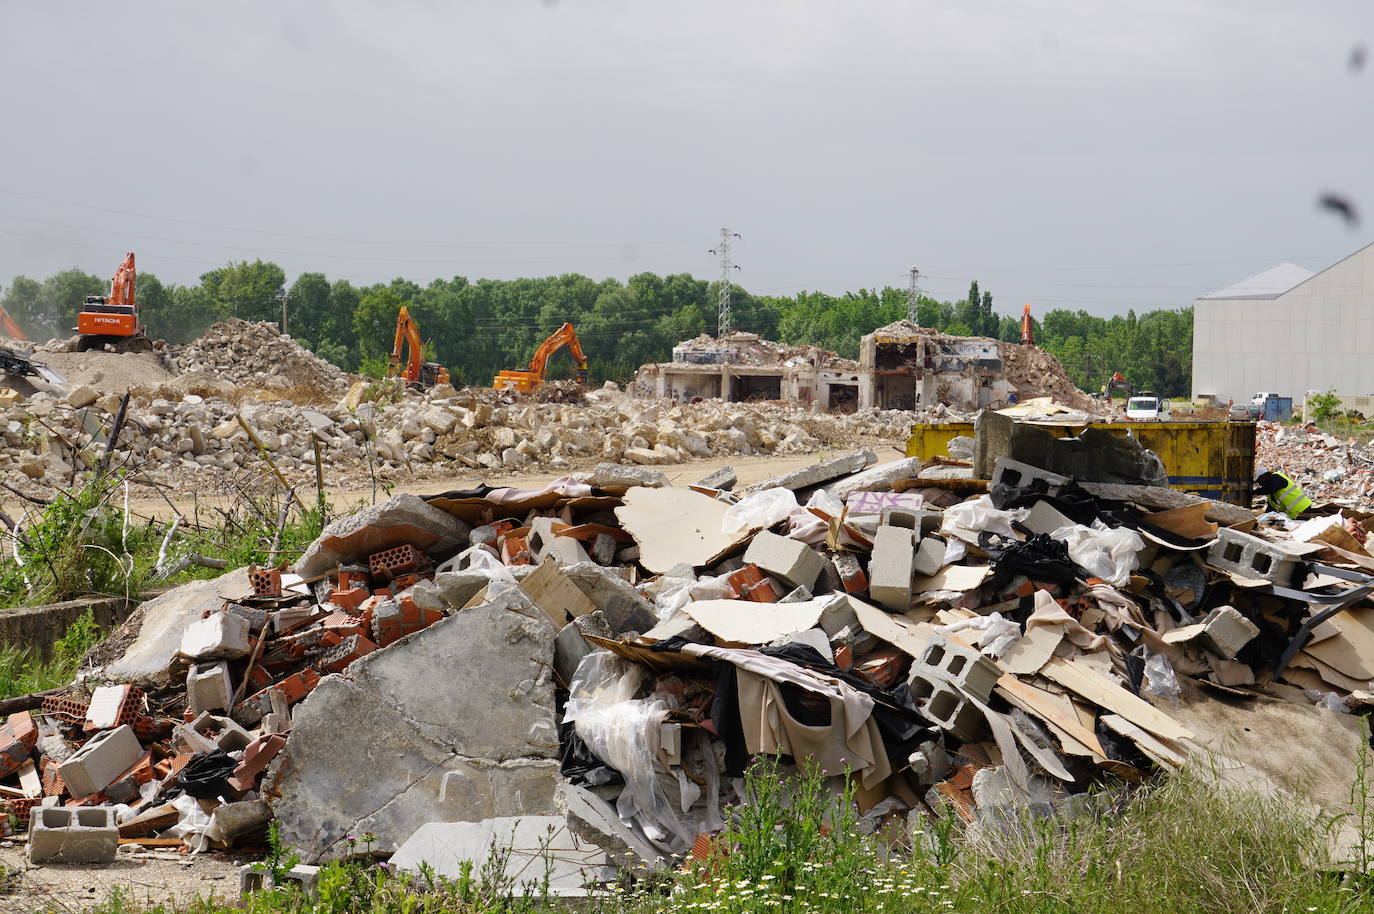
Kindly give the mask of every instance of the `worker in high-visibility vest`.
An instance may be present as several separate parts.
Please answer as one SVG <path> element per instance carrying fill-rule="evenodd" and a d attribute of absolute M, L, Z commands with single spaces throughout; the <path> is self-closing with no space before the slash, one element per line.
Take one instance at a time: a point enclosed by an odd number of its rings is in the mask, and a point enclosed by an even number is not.
<path fill-rule="evenodd" d="M 1280 471 L 1262 470 L 1255 480 L 1254 494 L 1267 496 L 1268 507 L 1272 511 L 1281 512 L 1295 519 L 1312 506 L 1312 501 L 1290 477 Z"/>

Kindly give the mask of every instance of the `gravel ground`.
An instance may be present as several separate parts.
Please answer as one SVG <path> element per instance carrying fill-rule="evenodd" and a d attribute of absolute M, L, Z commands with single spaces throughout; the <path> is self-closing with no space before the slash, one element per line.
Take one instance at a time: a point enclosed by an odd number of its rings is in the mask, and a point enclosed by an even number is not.
<path fill-rule="evenodd" d="M 130 902 L 149 905 L 169 902 L 188 903 L 199 897 L 213 897 L 226 900 L 238 898 L 238 861 L 220 856 L 184 856 L 162 849 L 119 859 L 116 863 L 101 865 L 49 865 L 29 868 L 23 843 L 0 842 L 0 867 L 9 877 L 0 889 L 0 914 L 28 914 L 32 912 L 76 912 L 86 910 L 107 899 L 115 888 L 121 888 Z"/>

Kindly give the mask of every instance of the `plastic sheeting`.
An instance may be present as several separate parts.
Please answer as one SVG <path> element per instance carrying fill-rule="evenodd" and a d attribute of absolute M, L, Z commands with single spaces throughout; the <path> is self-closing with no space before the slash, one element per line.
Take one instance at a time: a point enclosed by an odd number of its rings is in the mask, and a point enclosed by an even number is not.
<path fill-rule="evenodd" d="M 634 699 L 648 675 L 646 669 L 600 649 L 583 658 L 572 681 L 564 721 L 573 723 L 578 735 L 596 756 L 623 775 L 626 782 L 615 804 L 619 818 L 638 827 L 651 841 L 678 852 L 690 847 L 704 822 L 718 818 L 719 782 L 708 783 L 706 812 L 694 816 L 687 813 L 703 796 L 703 791 L 677 768 L 666 769 L 659 760 L 660 728 L 670 708 L 660 697 Z M 683 751 L 702 751 L 696 741 Z M 713 768 L 710 764 L 697 765 L 704 772 Z"/>
<path fill-rule="evenodd" d="M 943 513 L 940 533 L 950 537 L 954 537 L 974 545 L 978 544 L 980 534 L 991 533 L 1011 537 L 1016 536 L 1011 525 L 1013 521 L 1022 521 L 1029 515 L 1028 509 L 1020 508 L 1005 511 L 994 508 L 990 496 L 984 496 L 946 508 Z"/>
<path fill-rule="evenodd" d="M 793 492 L 787 489 L 775 487 L 751 494 L 727 509 L 722 519 L 722 532 L 732 536 L 737 536 L 753 530 L 768 528 L 785 519 L 800 507 Z"/>
<path fill-rule="evenodd" d="M 1052 538 L 1066 543 L 1069 555 L 1075 563 L 1090 574 L 1114 586 L 1122 587 L 1129 583 L 1131 573 L 1139 567 L 1138 553 L 1146 547 L 1144 541 L 1136 531 L 1124 527 L 1110 528 L 1095 519 L 1091 528 L 1079 525 L 1060 528 L 1051 533 Z"/>

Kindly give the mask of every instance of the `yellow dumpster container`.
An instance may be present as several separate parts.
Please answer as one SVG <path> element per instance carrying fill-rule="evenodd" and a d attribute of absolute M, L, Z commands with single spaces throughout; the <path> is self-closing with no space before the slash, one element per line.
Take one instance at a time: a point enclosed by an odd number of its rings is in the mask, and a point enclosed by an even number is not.
<path fill-rule="evenodd" d="M 1135 435 L 1142 445 L 1155 452 L 1163 461 L 1172 488 L 1247 506 L 1251 503 L 1251 492 L 1255 470 L 1255 423 L 1223 421 L 1107 422 L 1080 424 L 1046 421 L 1032 423 L 1058 437 L 1075 437 L 1091 426 Z M 907 456 L 926 459 L 945 454 L 949 440 L 958 436 L 974 436 L 973 423 L 920 423 L 913 425 L 906 452 Z"/>

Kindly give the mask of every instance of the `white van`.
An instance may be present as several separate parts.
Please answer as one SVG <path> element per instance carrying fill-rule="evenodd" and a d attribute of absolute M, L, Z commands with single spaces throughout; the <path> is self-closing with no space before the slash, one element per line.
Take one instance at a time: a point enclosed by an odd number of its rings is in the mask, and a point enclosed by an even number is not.
<path fill-rule="evenodd" d="M 1170 405 L 1168 399 L 1152 396 L 1138 396 L 1129 398 L 1126 404 L 1126 419 L 1137 421 L 1160 421 L 1167 420 L 1170 415 Z"/>

